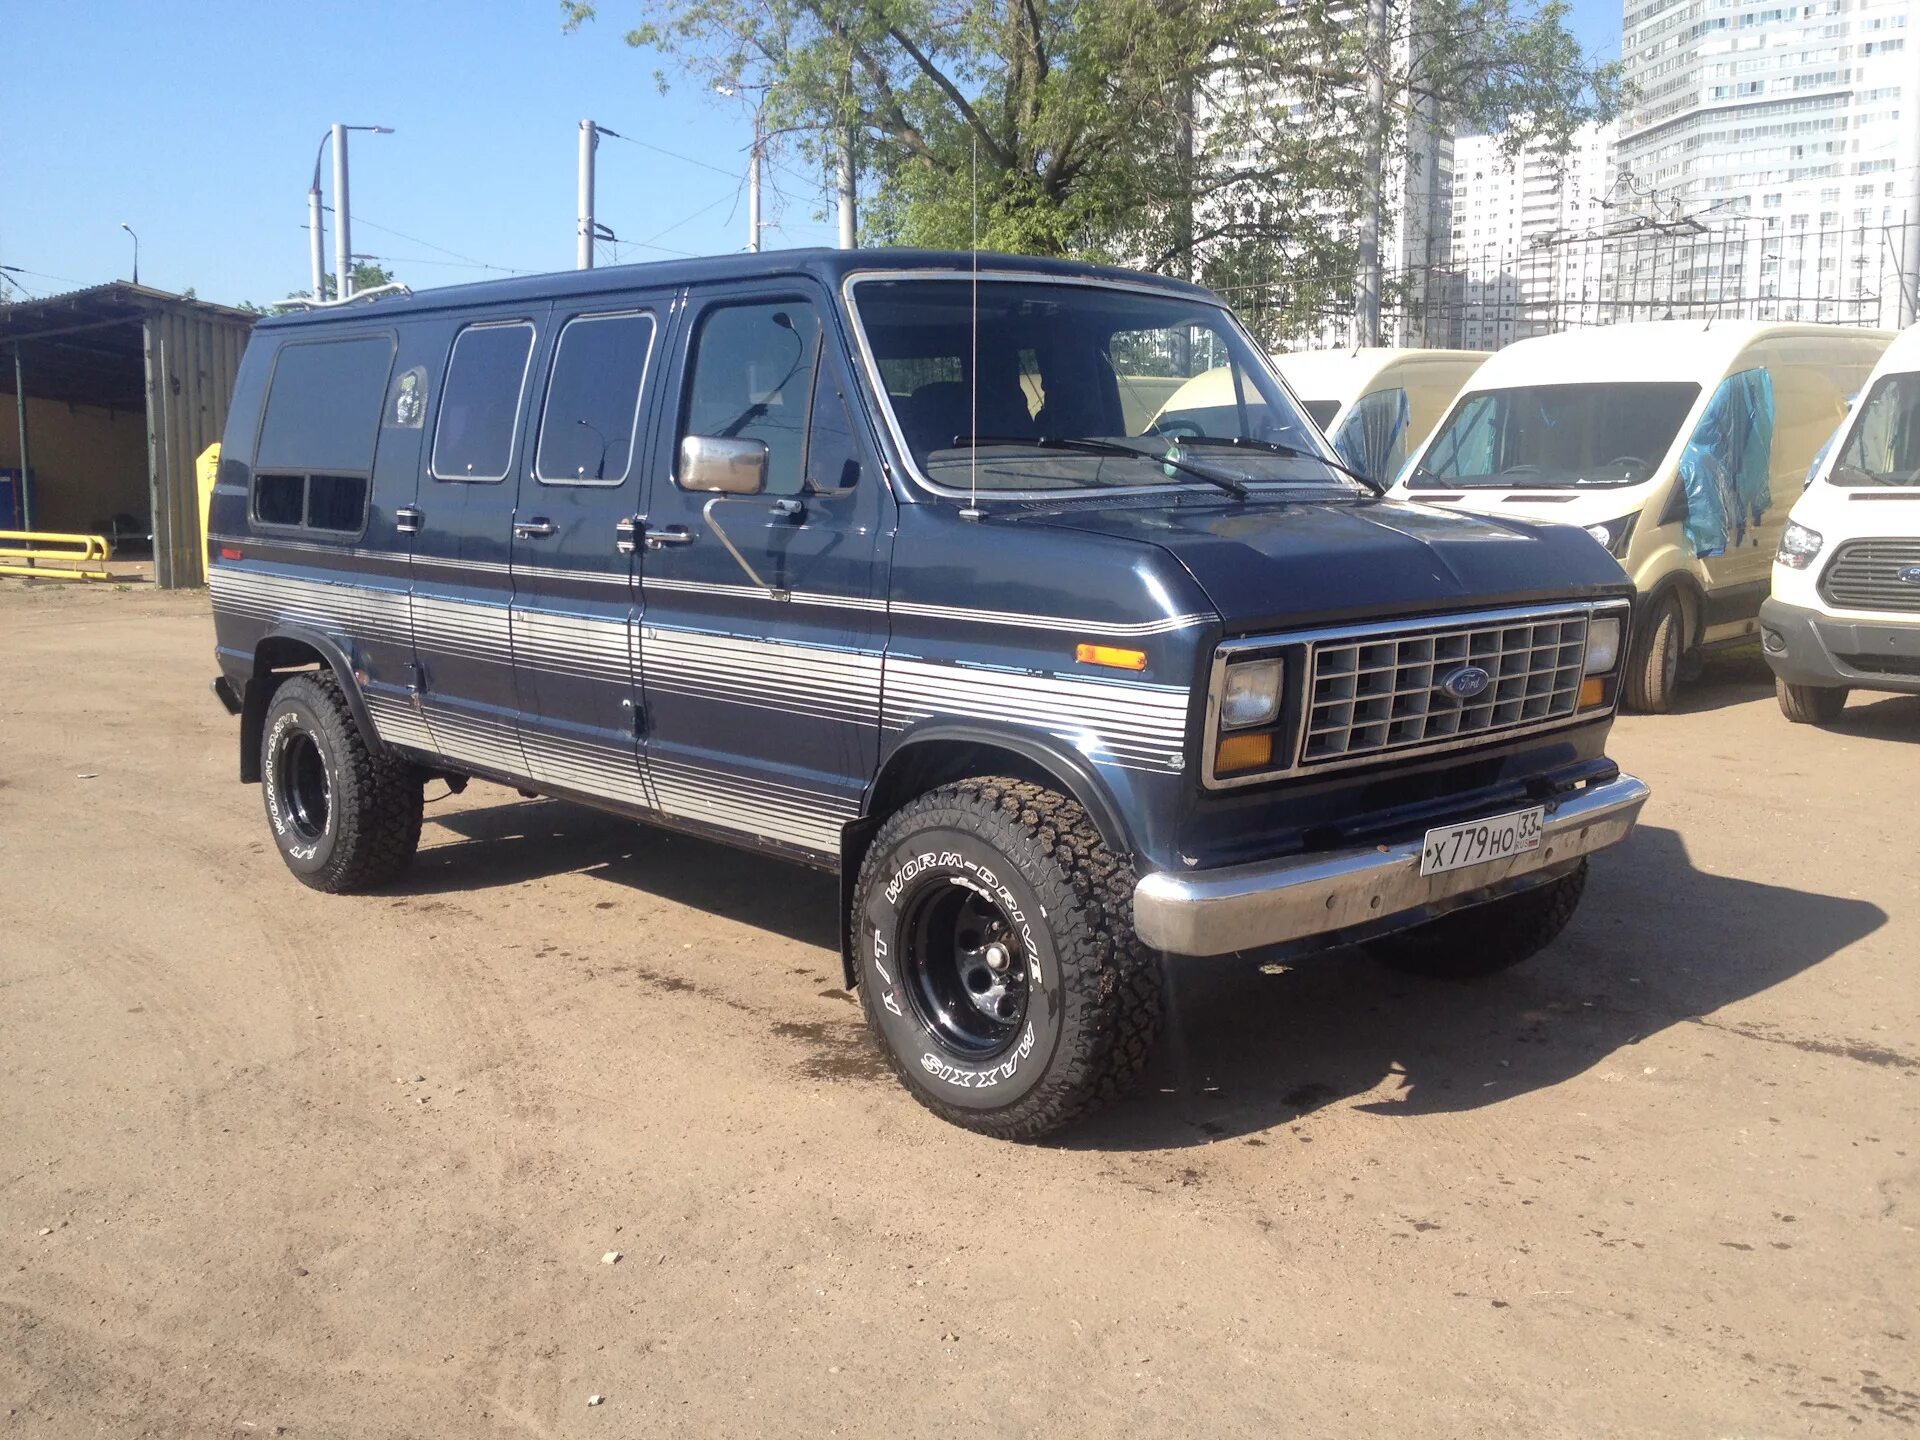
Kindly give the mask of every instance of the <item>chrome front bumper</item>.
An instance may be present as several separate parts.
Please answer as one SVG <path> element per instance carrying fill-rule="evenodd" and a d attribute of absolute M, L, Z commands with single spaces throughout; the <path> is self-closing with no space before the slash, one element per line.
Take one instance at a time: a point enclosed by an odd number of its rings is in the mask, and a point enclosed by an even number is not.
<path fill-rule="evenodd" d="M 1419 872 L 1424 836 L 1389 846 L 1332 851 L 1185 874 L 1158 872 L 1139 881 L 1134 894 L 1135 930 L 1143 941 L 1161 951 L 1203 957 L 1251 949 L 1374 923 L 1445 900 L 1491 888 L 1516 877 L 1592 853 L 1627 838 L 1650 792 L 1643 782 L 1625 775 L 1558 800 L 1546 817 L 1541 846 L 1532 852 L 1424 877 Z"/>

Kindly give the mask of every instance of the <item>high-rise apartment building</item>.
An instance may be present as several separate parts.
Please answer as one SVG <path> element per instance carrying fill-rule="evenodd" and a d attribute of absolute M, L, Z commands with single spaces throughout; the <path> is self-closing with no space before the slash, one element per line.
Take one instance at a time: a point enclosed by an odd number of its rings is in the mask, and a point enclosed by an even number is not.
<path fill-rule="evenodd" d="M 1602 248 L 1593 241 L 1607 222 L 1614 126 L 1581 126 L 1564 155 L 1536 143 L 1509 157 L 1494 136 L 1459 136 L 1453 143 L 1451 219 L 1447 257 L 1454 288 L 1448 344 L 1488 349 L 1572 324 L 1603 323 L 1606 288 Z"/>
<path fill-rule="evenodd" d="M 1652 222 L 1717 234 L 1721 244 L 1693 244 L 1662 275 L 1653 261 L 1643 281 L 1622 276 L 1623 289 L 1660 287 L 1689 305 L 1744 298 L 1783 318 L 1897 321 L 1901 233 L 1884 227 L 1920 222 L 1920 5 L 1911 0 L 1624 0 L 1622 57 L 1635 102 L 1622 120 L 1617 155 L 1621 198 Z"/>

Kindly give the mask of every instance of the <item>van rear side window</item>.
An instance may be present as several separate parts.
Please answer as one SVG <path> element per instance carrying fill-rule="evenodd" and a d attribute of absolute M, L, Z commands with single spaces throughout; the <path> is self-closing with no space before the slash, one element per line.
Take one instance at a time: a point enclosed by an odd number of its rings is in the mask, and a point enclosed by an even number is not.
<path fill-rule="evenodd" d="M 437 480 L 491 483 L 504 480 L 509 473 L 534 333 L 533 325 L 524 321 L 482 323 L 466 327 L 455 339 L 444 384 L 433 452 L 432 473 Z"/>
<path fill-rule="evenodd" d="M 535 474 L 543 484 L 618 484 L 626 478 L 637 437 L 640 398 L 654 334 L 654 321 L 649 314 L 637 313 L 581 316 L 569 321 L 559 336 L 537 448 Z"/>
<path fill-rule="evenodd" d="M 380 333 L 336 340 L 290 342 L 276 356 L 256 449 L 252 486 L 252 517 L 256 525 L 359 534 L 365 527 L 368 493 L 383 402 L 394 352 L 393 338 Z"/>

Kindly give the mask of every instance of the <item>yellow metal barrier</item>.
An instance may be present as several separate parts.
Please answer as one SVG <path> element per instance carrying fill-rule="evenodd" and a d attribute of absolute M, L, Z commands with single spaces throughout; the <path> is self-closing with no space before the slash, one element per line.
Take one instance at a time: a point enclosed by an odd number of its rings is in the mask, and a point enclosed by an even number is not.
<path fill-rule="evenodd" d="M 0 574 L 40 578 L 87 580 L 106 580 L 112 577 L 103 564 L 111 558 L 112 546 L 106 538 L 98 535 L 0 530 Z"/>

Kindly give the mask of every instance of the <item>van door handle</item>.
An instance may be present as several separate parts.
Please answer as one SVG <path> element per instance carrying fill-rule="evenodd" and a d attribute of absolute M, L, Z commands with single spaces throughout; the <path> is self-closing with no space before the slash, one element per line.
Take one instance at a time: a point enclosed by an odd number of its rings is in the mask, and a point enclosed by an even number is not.
<path fill-rule="evenodd" d="M 556 527 L 551 521 L 544 518 L 535 518 L 527 521 L 514 523 L 513 532 L 516 538 L 540 538 L 550 536 L 555 533 Z"/>
<path fill-rule="evenodd" d="M 669 545 L 684 545 L 692 543 L 697 537 L 697 533 L 682 525 L 674 525 L 657 530 L 646 530 L 644 537 L 644 543 L 647 549 L 659 549 Z"/>
<path fill-rule="evenodd" d="M 424 518 L 423 513 L 418 507 L 404 506 L 396 509 L 394 513 L 395 528 L 397 532 L 410 534 L 419 532 Z"/>

